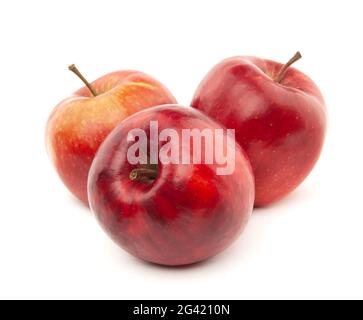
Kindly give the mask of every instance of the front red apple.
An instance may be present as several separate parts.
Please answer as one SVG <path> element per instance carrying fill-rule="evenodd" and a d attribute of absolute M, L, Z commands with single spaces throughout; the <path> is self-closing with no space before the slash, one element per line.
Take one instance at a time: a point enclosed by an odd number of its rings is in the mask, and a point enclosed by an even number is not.
<path fill-rule="evenodd" d="M 171 266 L 185 265 L 202 261 L 219 253 L 231 244 L 241 232 L 249 218 L 253 207 L 254 195 L 254 182 L 249 163 L 238 145 L 231 143 L 225 129 L 205 115 L 196 110 L 173 105 L 146 109 L 124 120 L 109 136 L 102 145 L 94 160 L 90 173 L 88 186 L 90 205 L 101 225 L 114 241 L 131 254 L 141 259 L 154 263 Z M 211 158 L 206 149 L 211 147 L 207 142 L 213 133 L 220 134 L 212 137 L 214 142 L 220 141 Z M 203 134 L 200 145 L 200 157 L 194 162 L 198 141 L 193 139 L 198 132 Z M 129 158 L 133 154 L 145 160 L 139 164 Z M 233 170 L 219 171 L 228 166 Z M 225 162 L 215 161 L 224 157 Z M 161 158 L 164 150 L 164 160 Z M 135 150 L 136 143 L 139 149 Z"/>
<path fill-rule="evenodd" d="M 76 73 L 88 86 L 77 91 L 74 95 L 60 103 L 55 109 L 48 120 L 46 134 L 47 149 L 53 163 L 61 179 L 71 192 L 88 206 L 87 191 L 87 182 L 89 170 L 94 157 L 100 145 L 111 131 L 124 119 L 128 116 L 143 109 L 161 104 L 176 103 L 175 99 L 163 85 L 151 77 L 143 73 L 135 71 L 121 71 L 108 74 L 89 84 L 79 73 L 73 65 L 69 68 Z"/>
<path fill-rule="evenodd" d="M 301 57 L 299 53 L 284 66 L 279 63 L 252 57 L 235 57 L 223 61 L 213 68 L 200 85 L 192 102 L 192 106 L 204 112 L 228 128 L 236 128 L 236 139 L 246 152 L 251 162 L 255 177 L 256 189 L 256 206 L 264 206 L 279 200 L 298 186 L 309 174 L 319 157 L 323 145 L 326 128 L 326 110 L 323 98 L 319 90 L 312 80 L 298 70 L 289 67 L 293 62 Z"/>

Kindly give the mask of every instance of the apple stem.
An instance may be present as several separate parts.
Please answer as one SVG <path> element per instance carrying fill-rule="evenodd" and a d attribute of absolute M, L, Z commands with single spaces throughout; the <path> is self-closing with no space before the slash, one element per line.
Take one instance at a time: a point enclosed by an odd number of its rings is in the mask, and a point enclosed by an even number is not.
<path fill-rule="evenodd" d="M 275 81 L 279 83 L 281 83 L 281 82 L 283 79 L 287 70 L 291 65 L 303 57 L 299 51 L 284 65 L 283 66 L 280 70 L 276 77 L 275 76 Z"/>
<path fill-rule="evenodd" d="M 150 168 L 138 168 L 134 169 L 130 172 L 129 177 L 131 181 L 153 180 L 155 180 L 158 174 L 158 171 Z"/>
<path fill-rule="evenodd" d="M 81 73 L 78 69 L 74 64 L 73 64 L 69 66 L 68 69 L 78 76 L 86 86 L 94 97 L 98 95 L 97 94 L 93 87 L 91 85 Z"/>

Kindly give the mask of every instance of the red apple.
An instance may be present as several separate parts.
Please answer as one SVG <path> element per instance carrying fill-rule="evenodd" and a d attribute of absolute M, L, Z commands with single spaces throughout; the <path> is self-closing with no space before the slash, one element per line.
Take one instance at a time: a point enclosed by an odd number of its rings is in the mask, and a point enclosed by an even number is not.
<path fill-rule="evenodd" d="M 233 164 L 234 170 L 228 175 L 218 175 L 218 164 L 214 162 L 207 164 L 204 157 L 207 146 L 206 140 L 202 140 L 201 148 L 202 160 L 199 164 L 192 161 L 194 148 L 186 148 L 184 144 L 176 146 L 176 141 L 168 139 L 164 140 L 152 138 L 150 123 L 158 123 L 159 137 L 165 129 L 173 129 L 179 138 L 185 130 L 192 129 L 213 131 L 217 129 L 221 130 L 221 126 L 199 111 L 174 105 L 149 108 L 124 120 L 109 136 L 102 145 L 94 160 L 90 173 L 88 186 L 90 205 L 97 217 L 100 224 L 115 242 L 134 256 L 152 263 L 171 266 L 185 265 L 195 263 L 216 255 L 230 245 L 241 232 L 251 214 L 254 198 L 254 181 L 249 162 L 238 144 L 226 144 L 215 150 L 227 156 L 226 161 Z M 148 147 L 147 155 L 149 163 L 143 165 L 130 163 L 128 153 L 133 144 L 127 138 L 134 128 L 144 131 Z M 180 152 L 173 162 L 168 164 L 160 160 L 161 150 L 171 143 Z M 151 139 L 160 151 L 158 159 L 154 164 L 150 163 Z M 181 163 L 184 156 L 190 157 L 190 162 Z M 222 129 L 222 138 L 226 139 L 226 130 Z M 189 139 L 191 145 L 196 145 L 195 140 Z"/>
<path fill-rule="evenodd" d="M 58 105 L 52 113 L 47 123 L 46 136 L 47 149 L 51 159 L 61 179 L 71 192 L 88 206 L 87 191 L 87 182 L 89 170 L 94 157 L 100 145 L 111 131 L 126 117 L 136 112 L 149 107 L 162 104 L 175 103 L 175 99 L 167 89 L 160 83 L 146 74 L 136 71 L 121 71 L 108 74 L 89 84 L 73 64 L 70 69 L 78 75 L 86 85 Z"/>
<path fill-rule="evenodd" d="M 204 112 L 228 128 L 236 128 L 236 139 L 246 152 L 251 162 L 255 177 L 256 189 L 256 197 L 255 206 L 264 206 L 272 203 L 284 197 L 298 186 L 308 175 L 317 161 L 321 152 L 325 135 L 327 118 L 325 104 L 321 93 L 313 81 L 300 71 L 289 66 L 302 56 L 298 53 L 285 65 L 276 62 L 252 57 L 234 57 L 223 61 L 214 67 L 200 84 L 192 102 L 193 107 Z"/>

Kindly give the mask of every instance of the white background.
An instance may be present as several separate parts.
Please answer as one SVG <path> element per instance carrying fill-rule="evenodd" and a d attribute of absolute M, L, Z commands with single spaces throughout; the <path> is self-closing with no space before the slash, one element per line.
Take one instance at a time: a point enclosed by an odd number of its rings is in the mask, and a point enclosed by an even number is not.
<path fill-rule="evenodd" d="M 363 61 L 362 33 L 363 27 L 361 1 L 169 1 L 150 0 L 138 1 L 14 1 L 0 1 L 0 169 L 0 298 L 61 298 L 180 299 L 185 298 L 216 299 L 270 298 L 363 298 L 363 213 L 362 204 L 363 127 L 362 123 Z M 187 268 L 172 269 L 153 266 L 134 259 L 111 242 L 98 225 L 91 213 L 72 197 L 59 180 L 46 155 L 44 144 L 44 131 L 47 117 L 56 104 L 82 85 L 66 68 L 71 63 L 75 63 L 91 81 L 108 72 L 120 69 L 137 69 L 150 74 L 168 86 L 181 104 L 188 105 L 200 80 L 213 65 L 226 57 L 247 54 L 286 62 L 297 50 L 301 50 L 304 58 L 295 65 L 315 80 L 325 96 L 330 116 L 328 136 L 323 154 L 314 171 L 300 188 L 284 200 L 269 208 L 257 210 L 241 238 L 228 250 L 208 262 Z"/>

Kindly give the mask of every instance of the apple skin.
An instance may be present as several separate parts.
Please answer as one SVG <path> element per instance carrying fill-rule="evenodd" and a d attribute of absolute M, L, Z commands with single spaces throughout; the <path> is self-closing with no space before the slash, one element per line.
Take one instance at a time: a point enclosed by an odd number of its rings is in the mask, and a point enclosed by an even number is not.
<path fill-rule="evenodd" d="M 216 175 L 217 164 L 164 164 L 159 161 L 157 178 L 151 182 L 132 181 L 129 176 L 130 172 L 141 165 L 131 165 L 127 160 L 127 151 L 130 145 L 126 140 L 129 131 L 134 128 L 139 128 L 150 134 L 149 121 L 159 121 L 159 132 L 165 128 L 174 128 L 180 135 L 182 129 L 222 128 L 221 126 L 207 116 L 196 110 L 175 105 L 167 105 L 148 109 L 140 112 L 123 121 L 109 136 L 102 145 L 94 160 L 90 173 L 88 186 L 90 205 L 100 224 L 109 236 L 120 246 L 134 256 L 152 263 L 169 266 L 187 265 L 199 262 L 218 254 L 232 243 L 242 231 L 252 213 L 254 198 L 254 181 L 250 164 L 239 145 L 235 144 L 235 152 L 236 169 L 233 174 L 224 176 Z M 202 154 L 205 146 L 202 142 Z M 228 148 L 225 143 L 224 152 Z M 159 143 L 159 148 L 164 144 Z"/>
<path fill-rule="evenodd" d="M 85 86 L 60 103 L 51 114 L 47 124 L 46 133 L 46 142 L 48 153 L 62 181 L 71 192 L 85 204 L 88 205 L 87 192 L 87 182 L 89 170 L 94 157 L 100 145 L 111 131 L 124 119 L 128 116 L 143 109 L 162 104 L 176 103 L 175 97 L 160 83 L 151 77 L 141 72 L 125 70 L 108 74 L 90 84 L 97 93 L 95 98 Z"/>
<path fill-rule="evenodd" d="M 246 152 L 251 162 L 255 178 L 256 190 L 255 206 L 259 207 L 268 205 L 283 198 L 301 184 L 313 168 L 319 157 L 322 149 L 326 132 L 327 118 L 325 103 L 321 93 L 313 81 L 301 72 L 291 67 L 287 71 L 280 84 L 275 79 L 283 65 L 274 61 L 261 59 L 254 57 L 241 56 L 227 59 L 215 66 L 207 75 L 198 87 L 191 105 L 195 108 L 205 113 L 225 126 L 236 130 L 236 139 Z"/>

